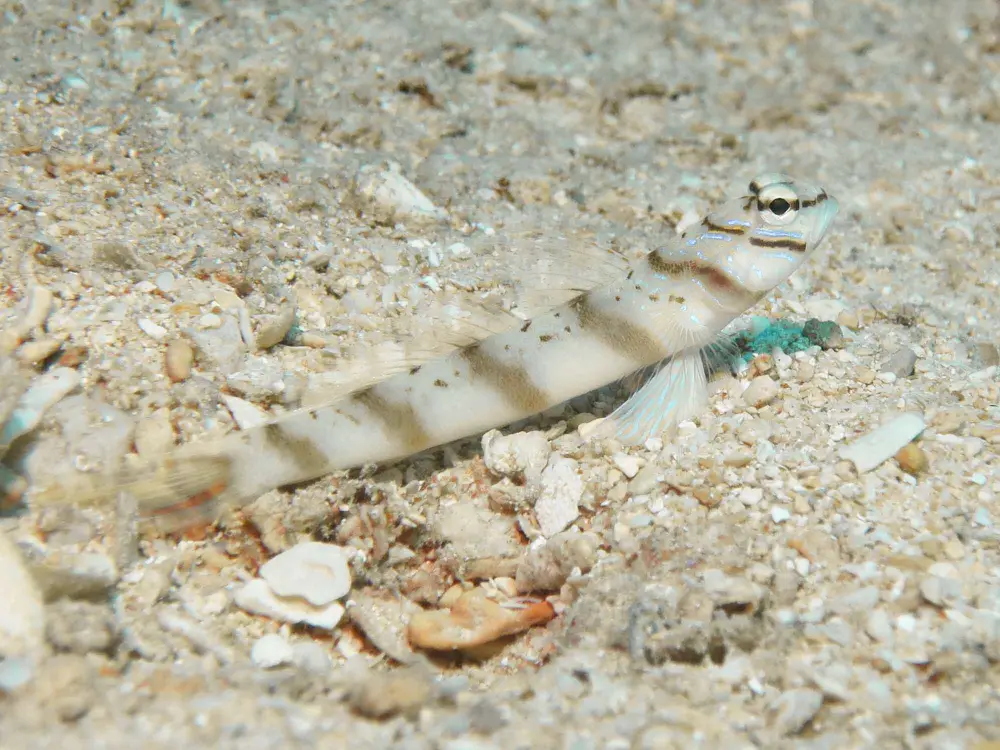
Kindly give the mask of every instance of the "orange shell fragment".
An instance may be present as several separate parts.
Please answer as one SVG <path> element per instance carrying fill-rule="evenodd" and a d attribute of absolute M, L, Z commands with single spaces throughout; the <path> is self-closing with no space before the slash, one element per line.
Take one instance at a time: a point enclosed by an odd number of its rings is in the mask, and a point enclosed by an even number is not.
<path fill-rule="evenodd" d="M 414 614 L 410 620 L 407 631 L 410 643 L 415 647 L 443 651 L 463 650 L 475 648 L 509 635 L 519 633 L 533 626 L 546 623 L 555 617 L 555 610 L 546 600 L 520 604 L 515 608 L 503 605 L 489 598 L 483 588 L 475 588 L 463 593 L 448 610 L 425 611 Z"/>

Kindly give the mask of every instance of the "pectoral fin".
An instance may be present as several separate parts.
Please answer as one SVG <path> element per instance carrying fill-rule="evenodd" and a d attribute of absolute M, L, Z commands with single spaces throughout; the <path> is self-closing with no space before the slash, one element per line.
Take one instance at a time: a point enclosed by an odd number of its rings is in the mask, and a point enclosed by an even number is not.
<path fill-rule="evenodd" d="M 598 428 L 596 435 L 603 438 L 613 437 L 626 444 L 640 444 L 682 421 L 702 412 L 707 402 L 707 376 L 701 348 L 684 349 L 663 362 L 655 372 L 635 394 L 609 416 Z"/>

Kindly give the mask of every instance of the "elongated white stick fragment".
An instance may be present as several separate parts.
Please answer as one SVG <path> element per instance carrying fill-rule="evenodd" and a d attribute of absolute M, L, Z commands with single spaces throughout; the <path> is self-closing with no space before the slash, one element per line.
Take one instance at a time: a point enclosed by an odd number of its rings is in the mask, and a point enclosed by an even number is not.
<path fill-rule="evenodd" d="M 859 473 L 864 473 L 873 469 L 895 454 L 919 435 L 926 426 L 921 416 L 909 411 L 885 423 L 840 449 L 839 454 L 842 459 L 853 462 Z"/>

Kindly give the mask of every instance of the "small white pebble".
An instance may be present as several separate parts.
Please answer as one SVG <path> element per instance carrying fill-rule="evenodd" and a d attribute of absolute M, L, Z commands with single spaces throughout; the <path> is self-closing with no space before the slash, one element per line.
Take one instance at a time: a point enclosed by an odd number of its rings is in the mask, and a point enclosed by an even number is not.
<path fill-rule="evenodd" d="M 970 476 L 970 480 L 971 482 L 980 486 L 985 486 L 987 479 L 985 475 L 981 473 L 976 473 Z"/>
<path fill-rule="evenodd" d="M 222 325 L 222 320 L 220 316 L 213 313 L 209 313 L 202 316 L 199 320 L 200 327 L 204 329 L 219 329 Z"/>
<path fill-rule="evenodd" d="M 810 568 L 810 563 L 807 558 L 800 556 L 795 558 L 794 565 L 796 571 L 800 576 L 805 577 L 809 574 Z"/>
<path fill-rule="evenodd" d="M 689 437 L 698 433 L 700 428 L 692 420 L 684 420 L 677 424 L 677 434 L 679 438 Z"/>
<path fill-rule="evenodd" d="M 269 669 L 291 662 L 295 655 L 292 647 L 285 638 L 277 634 L 267 634 L 258 639 L 251 648 L 251 660 L 258 668 Z"/>
<path fill-rule="evenodd" d="M 778 506 L 771 507 L 771 516 L 774 523 L 781 523 L 790 519 L 791 513 L 785 508 Z"/>
<path fill-rule="evenodd" d="M 910 614 L 901 614 L 896 619 L 896 629 L 903 632 L 913 632 L 916 627 L 916 620 L 914 616 Z"/>
<path fill-rule="evenodd" d="M 884 382 L 889 383 L 894 383 L 898 377 L 894 373 L 890 372 L 881 372 L 876 374 L 876 378 Z"/>
<path fill-rule="evenodd" d="M 168 272 L 160 272 L 155 278 L 155 283 L 161 292 L 172 292 L 176 287 L 176 280 L 172 273 Z"/>
<path fill-rule="evenodd" d="M 757 504 L 763 499 L 763 489 L 759 487 L 744 487 L 739 491 L 738 496 L 740 502 L 749 507 Z"/>
<path fill-rule="evenodd" d="M 138 325 L 140 329 L 152 338 L 159 341 L 164 339 L 168 333 L 167 329 L 146 318 L 142 318 L 138 320 Z"/>
<path fill-rule="evenodd" d="M 753 379 L 742 395 L 743 401 L 749 405 L 758 408 L 772 401 L 779 394 L 779 388 L 777 383 L 767 375 L 763 375 Z"/>
<path fill-rule="evenodd" d="M 736 435 L 739 440 L 748 446 L 752 446 L 763 440 L 768 440 L 771 436 L 773 432 L 771 424 L 763 419 L 755 418 L 747 421 L 740 425 L 736 431 Z"/>
<path fill-rule="evenodd" d="M 791 627 L 797 624 L 799 620 L 797 613 L 787 608 L 780 608 L 773 611 L 773 617 L 778 624 L 783 627 Z"/>
<path fill-rule="evenodd" d="M 639 462 L 637 458 L 624 453 L 616 453 L 612 458 L 613 462 L 622 473 L 630 479 L 636 476 L 640 467 Z"/>

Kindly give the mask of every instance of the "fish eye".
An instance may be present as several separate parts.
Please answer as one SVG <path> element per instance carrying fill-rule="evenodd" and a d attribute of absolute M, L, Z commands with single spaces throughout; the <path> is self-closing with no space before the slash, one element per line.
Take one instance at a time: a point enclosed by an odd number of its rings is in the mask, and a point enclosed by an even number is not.
<path fill-rule="evenodd" d="M 783 198 L 777 198 L 772 200 L 768 206 L 769 210 L 775 215 L 780 216 L 787 212 L 791 207 L 790 203 Z"/>
<path fill-rule="evenodd" d="M 787 225 L 795 221 L 800 205 L 799 197 L 788 184 L 774 184 L 764 187 L 757 196 L 757 208 L 761 218 L 765 223 L 773 225 Z"/>

